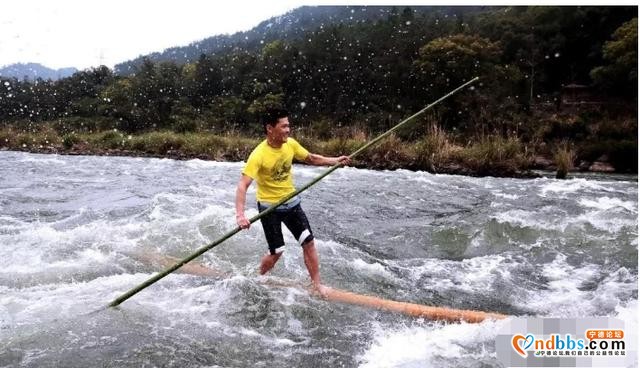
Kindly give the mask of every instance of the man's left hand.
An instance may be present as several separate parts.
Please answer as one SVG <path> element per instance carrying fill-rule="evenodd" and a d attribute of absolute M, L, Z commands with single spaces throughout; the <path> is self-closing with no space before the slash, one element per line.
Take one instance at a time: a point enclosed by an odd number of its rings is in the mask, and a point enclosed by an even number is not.
<path fill-rule="evenodd" d="M 351 161 L 350 157 L 348 156 L 341 156 L 336 158 L 336 164 L 338 164 L 338 163 L 344 166 L 349 165 Z"/>

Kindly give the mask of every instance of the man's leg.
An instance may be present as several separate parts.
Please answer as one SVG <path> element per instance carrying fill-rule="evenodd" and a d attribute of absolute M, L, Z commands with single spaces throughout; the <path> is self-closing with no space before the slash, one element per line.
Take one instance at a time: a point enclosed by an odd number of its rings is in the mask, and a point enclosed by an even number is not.
<path fill-rule="evenodd" d="M 302 247 L 303 251 L 304 262 L 309 273 L 315 291 L 324 297 L 327 297 L 327 289 L 321 285 L 319 267 L 319 261 L 312 232 L 305 214 L 300 205 L 297 205 L 289 211 L 283 219 L 283 221 Z"/>
<path fill-rule="evenodd" d="M 319 258 L 315 246 L 314 240 L 313 239 L 303 244 L 303 249 L 304 261 L 312 281 L 313 287 L 316 292 L 325 297 L 327 293 L 326 287 L 322 286 L 320 281 L 319 264 Z"/>
<path fill-rule="evenodd" d="M 280 247 L 284 246 L 284 241 L 281 228 L 282 219 L 282 215 L 275 211 L 261 218 L 261 221 L 269 249 L 268 253 L 262 257 L 259 270 L 260 275 L 263 275 L 272 269 L 282 255 L 283 251 L 277 251 Z M 259 205 L 258 208 L 260 212 L 266 210 L 266 208 Z"/>
<path fill-rule="evenodd" d="M 260 269 L 259 271 L 261 275 L 263 275 L 273 268 L 274 266 L 281 256 L 283 252 L 282 251 L 274 254 L 266 254 L 266 255 L 262 257 L 261 262 Z"/>

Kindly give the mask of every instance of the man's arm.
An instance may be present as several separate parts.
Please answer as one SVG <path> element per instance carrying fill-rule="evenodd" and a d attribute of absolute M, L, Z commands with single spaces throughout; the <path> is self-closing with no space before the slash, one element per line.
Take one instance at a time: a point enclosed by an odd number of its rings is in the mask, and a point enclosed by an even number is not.
<path fill-rule="evenodd" d="M 304 162 L 311 165 L 322 166 L 332 166 L 339 163 L 343 165 L 347 165 L 351 162 L 349 156 L 330 157 L 326 157 L 318 154 L 309 153 L 307 157 Z"/>
<path fill-rule="evenodd" d="M 252 182 L 252 178 L 246 175 L 242 174 L 242 175 L 237 185 L 235 202 L 236 210 L 236 221 L 239 227 L 243 229 L 249 228 L 251 224 L 245 216 L 244 211 L 246 200 L 246 193 L 248 188 Z"/>

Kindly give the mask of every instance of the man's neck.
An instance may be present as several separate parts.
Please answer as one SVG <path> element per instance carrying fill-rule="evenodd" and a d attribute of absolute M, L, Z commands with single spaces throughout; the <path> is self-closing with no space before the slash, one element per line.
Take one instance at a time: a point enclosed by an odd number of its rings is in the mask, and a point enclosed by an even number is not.
<path fill-rule="evenodd" d="M 283 143 L 281 142 L 276 142 L 276 140 L 272 138 L 268 137 L 267 138 L 267 142 L 270 147 L 275 148 L 277 149 L 282 147 Z"/>

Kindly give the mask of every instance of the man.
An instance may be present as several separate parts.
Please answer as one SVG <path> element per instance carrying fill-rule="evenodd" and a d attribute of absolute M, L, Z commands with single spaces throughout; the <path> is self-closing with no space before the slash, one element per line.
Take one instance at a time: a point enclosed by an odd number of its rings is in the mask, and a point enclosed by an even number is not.
<path fill-rule="evenodd" d="M 263 121 L 266 137 L 251 153 L 244 168 L 236 189 L 236 220 L 239 227 L 246 230 L 251 224 L 245 216 L 246 191 L 254 179 L 257 183 L 257 198 L 259 212 L 263 211 L 295 191 L 291 169 L 293 160 L 301 161 L 313 165 L 326 165 L 331 166 L 339 163 L 345 165 L 350 163 L 349 156 L 327 157 L 309 152 L 293 139 L 288 137 L 291 129 L 286 110 L 272 109 L 265 114 Z M 299 197 L 295 196 L 272 212 L 261 218 L 263 228 L 270 252 L 261 258 L 260 275 L 272 269 L 282 254 L 278 249 L 284 245 L 281 223 L 284 223 L 303 248 L 304 261 L 310 276 L 314 290 L 324 296 L 327 290 L 320 283 L 319 263 L 312 232 L 305 214 L 301 207 Z"/>

